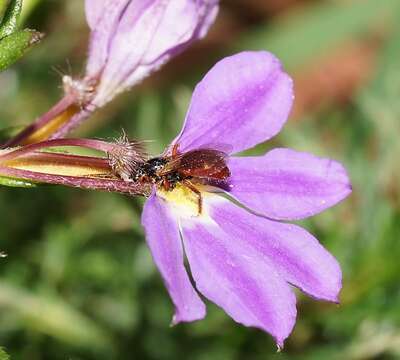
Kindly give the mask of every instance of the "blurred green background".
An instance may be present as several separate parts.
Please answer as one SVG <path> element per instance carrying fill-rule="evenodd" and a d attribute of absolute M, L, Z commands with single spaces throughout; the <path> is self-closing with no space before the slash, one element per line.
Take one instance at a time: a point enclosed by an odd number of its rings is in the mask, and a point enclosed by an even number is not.
<path fill-rule="evenodd" d="M 291 117 L 280 136 L 252 151 L 259 154 L 278 145 L 334 158 L 346 165 L 355 191 L 345 202 L 301 224 L 314 233 L 341 263 L 345 277 L 340 306 L 315 301 L 299 293 L 297 324 L 282 353 L 277 354 L 275 345 L 269 336 L 259 331 L 239 326 L 212 304 L 208 304 L 208 317 L 200 322 L 169 327 L 173 308 L 145 244 L 140 223 L 142 200 L 113 194 L 45 186 L 34 189 L 0 188 L 0 248 L 9 255 L 0 261 L 0 345 L 15 359 L 190 359 L 201 360 L 236 359 L 400 359 L 400 91 L 400 0 L 230 0 L 223 2 L 218 20 L 205 40 L 195 45 L 145 82 L 97 113 L 76 135 L 112 139 L 124 129 L 133 138 L 155 140 L 148 145 L 154 153 L 161 151 L 180 129 L 193 87 L 213 64 L 224 55 L 247 49 L 267 49 L 277 54 L 295 80 L 296 103 Z M 23 17 L 25 25 L 47 33 L 47 37 L 22 60 L 0 75 L 0 127 L 24 125 L 48 109 L 61 95 L 60 80 L 62 73 L 82 75 L 88 35 L 81 0 L 25 0 Z"/>

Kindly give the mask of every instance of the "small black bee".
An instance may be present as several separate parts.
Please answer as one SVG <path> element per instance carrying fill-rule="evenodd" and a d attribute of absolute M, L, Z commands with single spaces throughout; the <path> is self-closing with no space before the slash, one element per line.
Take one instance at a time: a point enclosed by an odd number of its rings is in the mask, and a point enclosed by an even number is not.
<path fill-rule="evenodd" d="M 221 151 L 210 149 L 197 149 L 182 153 L 178 152 L 178 144 L 175 144 L 171 155 L 152 158 L 139 164 L 134 169 L 130 179 L 137 181 L 155 184 L 167 191 L 173 190 L 178 183 L 183 184 L 197 195 L 198 201 L 199 215 L 202 211 L 202 198 L 200 190 L 195 186 L 198 184 L 212 184 L 226 181 L 230 175 L 230 171 L 226 163 L 227 154 Z"/>

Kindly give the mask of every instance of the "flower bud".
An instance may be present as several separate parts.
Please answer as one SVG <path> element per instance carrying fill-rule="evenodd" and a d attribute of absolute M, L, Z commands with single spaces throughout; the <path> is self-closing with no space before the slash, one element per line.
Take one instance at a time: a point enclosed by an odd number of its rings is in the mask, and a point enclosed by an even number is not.
<path fill-rule="evenodd" d="M 218 9 L 218 0 L 85 0 L 87 21 L 91 29 L 88 60 L 86 70 L 86 79 L 94 79 L 97 83 L 97 89 L 93 95 L 92 104 L 98 107 L 108 102 L 117 94 L 132 87 L 161 66 L 173 56 L 180 52 L 194 41 L 204 36 L 217 15 Z"/>

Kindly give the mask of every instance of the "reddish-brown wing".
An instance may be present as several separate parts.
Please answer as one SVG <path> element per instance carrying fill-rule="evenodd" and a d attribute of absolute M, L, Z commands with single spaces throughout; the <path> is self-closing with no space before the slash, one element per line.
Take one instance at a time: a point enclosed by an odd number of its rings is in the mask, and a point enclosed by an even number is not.
<path fill-rule="evenodd" d="M 191 177 L 205 179 L 225 180 L 230 176 L 230 172 L 226 164 L 226 154 L 220 151 L 211 149 L 200 149 L 198 150 L 194 150 L 181 154 L 178 158 L 173 160 L 174 165 L 174 170 L 186 177 Z"/>

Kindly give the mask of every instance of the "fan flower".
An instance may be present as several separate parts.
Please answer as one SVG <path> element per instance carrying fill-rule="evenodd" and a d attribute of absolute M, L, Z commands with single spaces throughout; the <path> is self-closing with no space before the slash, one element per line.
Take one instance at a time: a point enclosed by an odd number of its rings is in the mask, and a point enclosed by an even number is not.
<path fill-rule="evenodd" d="M 195 185 L 202 198 L 202 206 L 199 212 L 198 195 L 183 182 L 177 182 L 172 190 L 159 183 L 153 186 L 153 192 L 145 204 L 142 219 L 148 245 L 175 307 L 172 324 L 203 319 L 207 310 L 198 292 L 219 306 L 238 323 L 264 330 L 273 336 L 280 348 L 293 329 L 296 316 L 296 299 L 291 286 L 295 286 L 316 299 L 338 302 L 338 295 L 341 288 L 341 269 L 335 258 L 319 244 L 317 239 L 301 227 L 282 221 L 304 219 L 334 205 L 351 193 L 351 187 L 345 169 L 338 162 L 285 148 L 274 149 L 262 156 L 240 157 L 232 155 L 268 140 L 280 131 L 289 114 L 293 99 L 292 79 L 283 71 L 278 59 L 268 52 L 244 52 L 224 59 L 213 67 L 195 89 L 182 131 L 163 155 L 168 158 L 178 148 L 181 154 L 200 149 L 224 149 L 227 154 L 226 163 L 231 173 L 224 186 L 202 182 Z M 185 253 L 195 285 L 191 283 L 183 261 Z"/>

